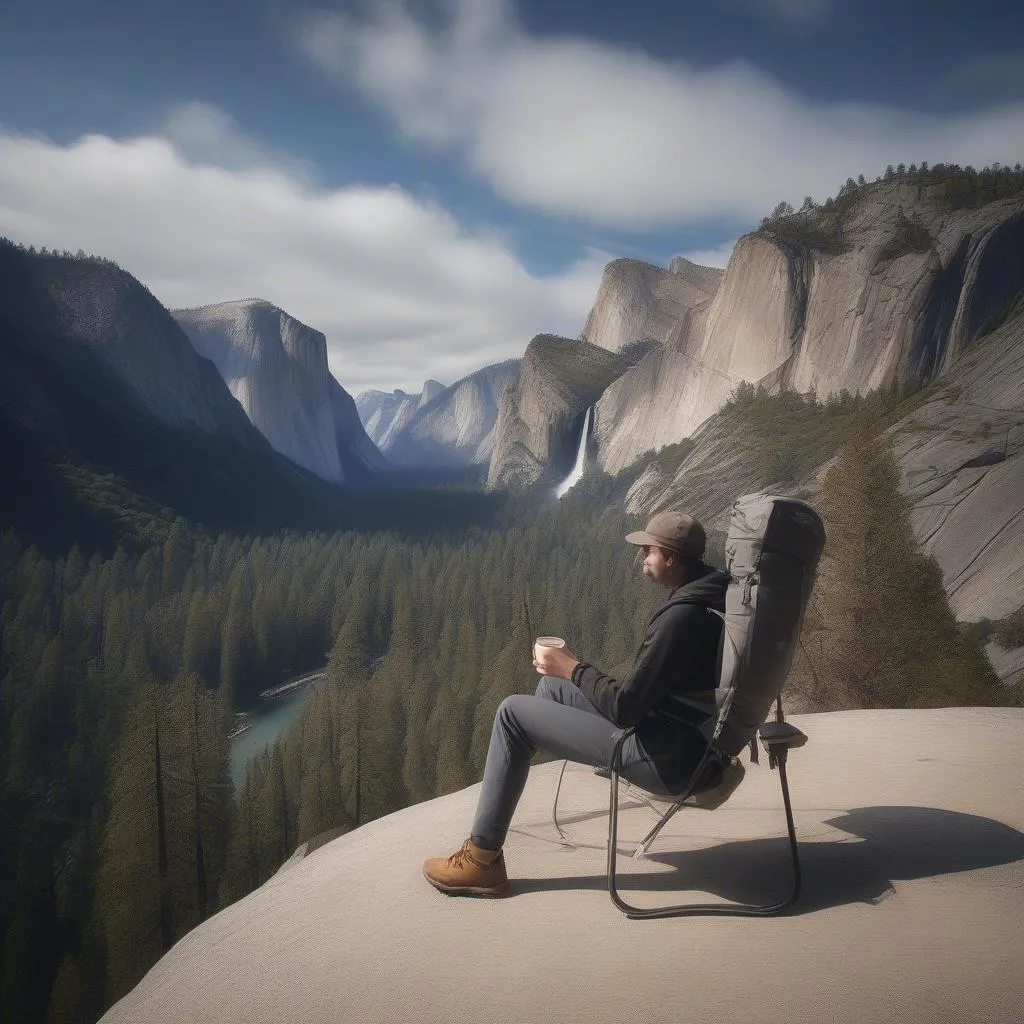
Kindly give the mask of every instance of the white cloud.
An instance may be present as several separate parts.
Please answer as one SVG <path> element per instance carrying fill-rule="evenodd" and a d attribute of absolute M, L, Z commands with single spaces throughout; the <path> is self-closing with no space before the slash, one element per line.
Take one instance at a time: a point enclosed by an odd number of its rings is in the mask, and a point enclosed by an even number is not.
<path fill-rule="evenodd" d="M 635 230 L 729 216 L 758 221 L 783 198 L 798 205 L 808 193 L 820 201 L 836 192 L 849 175 L 879 175 L 889 163 L 952 162 L 982 166 L 995 160 L 1010 164 L 1024 157 L 1024 102 L 940 119 L 874 103 L 812 103 L 748 63 L 734 62 L 708 71 L 583 38 L 532 38 L 516 24 L 512 8 L 501 0 L 449 0 L 450 24 L 437 30 L 426 27 L 397 2 L 377 2 L 363 21 L 331 13 L 311 14 L 298 32 L 299 45 L 318 66 L 340 82 L 352 84 L 388 113 L 409 142 L 451 150 L 500 195 L 517 204 Z M 775 0 L 775 9 L 809 13 L 820 5 L 807 0 Z"/>
<path fill-rule="evenodd" d="M 445 210 L 398 187 L 351 187 L 327 191 L 277 166 L 261 165 L 257 151 L 234 152 L 236 170 L 188 161 L 178 146 L 159 136 L 118 141 L 99 135 L 85 136 L 65 147 L 38 137 L 0 134 L 0 233 L 25 244 L 92 253 L 112 258 L 142 281 L 169 308 L 251 297 L 265 298 L 327 335 L 332 371 L 353 394 L 369 386 L 419 388 L 427 376 L 448 383 L 488 363 L 520 355 L 534 333 L 553 331 L 575 336 L 582 327 L 609 255 L 592 251 L 566 273 L 545 279 L 532 276 L 496 236 L 467 233 Z M 208 152 L 224 153 L 223 140 L 214 133 L 204 141 Z M 205 124 L 228 124 L 214 115 Z M 181 128 L 181 116 L 168 122 Z"/>
<path fill-rule="evenodd" d="M 316 177 L 316 169 L 312 162 L 274 151 L 253 135 L 246 133 L 226 112 L 213 105 L 198 100 L 180 104 L 171 110 L 159 134 L 174 144 L 184 157 L 192 162 L 210 164 L 230 170 L 247 170 L 273 167 L 305 182 L 312 182 Z"/>

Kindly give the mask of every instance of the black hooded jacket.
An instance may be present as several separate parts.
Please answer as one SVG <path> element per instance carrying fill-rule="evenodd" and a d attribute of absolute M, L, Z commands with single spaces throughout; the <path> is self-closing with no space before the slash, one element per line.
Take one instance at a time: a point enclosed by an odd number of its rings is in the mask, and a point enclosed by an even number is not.
<path fill-rule="evenodd" d="M 663 779 L 677 773 L 668 769 L 683 742 L 692 749 L 699 736 L 694 729 L 677 721 L 680 706 L 669 698 L 670 693 L 683 695 L 712 690 L 717 686 L 717 662 L 723 620 L 705 610 L 711 608 L 724 613 L 726 591 L 731 577 L 728 572 L 708 567 L 706 573 L 676 589 L 649 621 L 646 634 L 629 674 L 619 682 L 584 661 L 574 668 L 571 679 L 604 717 L 620 727 L 637 726 L 636 734 L 642 748 L 655 762 Z M 696 711 L 695 725 L 705 717 Z"/>

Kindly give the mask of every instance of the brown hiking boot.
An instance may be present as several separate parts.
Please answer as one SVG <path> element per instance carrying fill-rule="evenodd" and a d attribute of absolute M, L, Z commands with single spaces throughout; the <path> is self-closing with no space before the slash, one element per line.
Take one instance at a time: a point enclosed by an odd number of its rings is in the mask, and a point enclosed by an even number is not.
<path fill-rule="evenodd" d="M 442 892 L 453 895 L 498 896 L 508 881 L 502 850 L 490 850 L 477 846 L 471 839 L 467 839 L 458 851 L 446 858 L 441 857 L 429 858 L 424 862 L 423 872 L 428 881 Z"/>

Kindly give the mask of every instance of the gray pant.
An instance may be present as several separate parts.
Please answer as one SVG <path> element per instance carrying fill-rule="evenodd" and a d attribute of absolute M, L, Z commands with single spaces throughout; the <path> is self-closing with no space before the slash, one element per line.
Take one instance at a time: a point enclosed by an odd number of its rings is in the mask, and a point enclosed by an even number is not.
<path fill-rule="evenodd" d="M 538 748 L 562 758 L 598 767 L 609 768 L 613 749 L 623 730 L 605 718 L 570 680 L 543 675 L 536 688 L 535 695 L 513 695 L 503 701 L 495 715 L 479 801 L 471 837 L 477 845 L 490 849 L 501 848 L 528 776 L 531 758 Z M 624 742 L 620 776 L 650 792 L 663 795 L 667 791 L 633 734 Z"/>

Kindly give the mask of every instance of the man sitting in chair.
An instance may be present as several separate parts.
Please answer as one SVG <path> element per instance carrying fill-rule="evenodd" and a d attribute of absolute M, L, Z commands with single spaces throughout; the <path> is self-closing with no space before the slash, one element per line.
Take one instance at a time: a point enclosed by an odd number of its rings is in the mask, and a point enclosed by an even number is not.
<path fill-rule="evenodd" d="M 644 531 L 627 534 L 626 541 L 643 549 L 643 574 L 649 579 L 670 589 L 668 598 L 651 619 L 629 675 L 617 681 L 563 648 L 534 647 L 534 666 L 542 675 L 534 695 L 512 695 L 496 711 L 476 815 L 470 836 L 452 856 L 426 859 L 422 870 L 429 883 L 447 894 L 498 896 L 508 882 L 502 847 L 516 806 L 524 789 L 532 756 L 539 748 L 558 757 L 608 770 L 620 729 L 637 726 L 623 746 L 620 776 L 641 789 L 661 797 L 683 793 L 708 744 L 698 727 L 708 715 L 678 702 L 673 696 L 713 691 L 717 684 L 717 659 L 723 621 L 706 609 L 724 610 L 729 574 L 703 563 L 706 535 L 702 525 L 689 515 L 672 511 L 655 514 Z M 744 773 L 735 757 L 716 788 L 690 799 L 699 806 L 716 807 L 736 788 Z M 710 758 L 706 770 L 722 770 Z"/>

